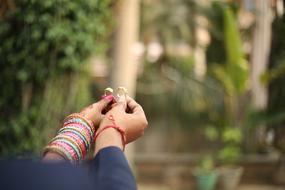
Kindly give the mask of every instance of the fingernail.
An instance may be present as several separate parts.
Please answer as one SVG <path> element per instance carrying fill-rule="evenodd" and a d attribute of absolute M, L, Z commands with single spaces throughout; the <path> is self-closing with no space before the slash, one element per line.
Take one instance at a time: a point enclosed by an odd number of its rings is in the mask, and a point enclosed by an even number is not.
<path fill-rule="evenodd" d="M 114 99 L 113 95 L 105 95 L 100 98 L 104 99 L 108 101 L 112 101 Z"/>

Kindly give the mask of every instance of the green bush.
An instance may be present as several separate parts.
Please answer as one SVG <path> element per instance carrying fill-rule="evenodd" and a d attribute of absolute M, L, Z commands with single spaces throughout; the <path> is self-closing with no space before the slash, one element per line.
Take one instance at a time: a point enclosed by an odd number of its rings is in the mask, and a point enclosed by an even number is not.
<path fill-rule="evenodd" d="M 68 0 L 15 0 L 16 8 L 6 13 L 0 22 L 0 39 L 1 43 L 0 48 L 0 84 L 1 88 L 0 93 L 0 153 L 13 150 L 34 149 L 36 145 L 29 143 L 23 148 L 23 139 L 29 139 L 29 142 L 35 142 L 34 139 L 39 137 L 31 134 L 38 134 L 33 132 L 32 126 L 39 122 L 40 115 L 40 111 L 46 96 L 59 85 L 66 85 L 56 90 L 66 89 L 46 102 L 46 104 L 56 104 L 55 107 L 63 107 L 66 102 L 80 98 L 83 99 L 82 104 L 86 102 L 86 96 L 79 93 L 77 87 L 74 93 L 70 88 L 80 84 L 81 77 L 75 81 L 72 79 L 75 72 L 82 70 L 84 64 L 92 53 L 103 51 L 106 45 L 101 42 L 104 40 L 109 29 L 111 12 L 111 0 L 76 0 L 72 1 Z M 79 96 L 71 100 L 68 93 L 72 93 Z M 53 86 L 47 89 L 47 84 L 53 81 Z M 68 81 L 63 84 L 59 82 L 63 80 Z M 68 106 L 72 110 L 77 106 Z M 64 102 L 55 100 L 63 98 Z M 85 88 L 89 87 L 85 81 Z"/>
<path fill-rule="evenodd" d="M 269 88 L 269 96 L 267 112 L 271 113 L 281 112 L 284 113 L 285 111 L 285 100 L 284 102 L 285 94 L 284 86 L 285 78 L 285 38 L 284 34 L 285 30 L 285 14 L 281 17 L 276 17 L 273 23 L 273 32 L 274 34 L 272 39 L 272 43 L 269 64 L 269 69 L 267 73 Z M 284 117 L 282 120 L 275 124 L 270 127 L 274 127 L 275 133 L 274 145 L 282 152 L 285 153 L 285 145 L 284 141 L 285 129 L 284 125 L 285 123 Z"/>

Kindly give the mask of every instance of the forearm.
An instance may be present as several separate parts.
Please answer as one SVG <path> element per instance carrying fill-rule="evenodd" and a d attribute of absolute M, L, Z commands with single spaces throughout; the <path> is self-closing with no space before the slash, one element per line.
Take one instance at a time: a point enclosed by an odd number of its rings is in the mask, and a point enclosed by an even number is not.
<path fill-rule="evenodd" d="M 123 147 L 123 143 L 122 140 L 121 135 L 116 129 L 112 128 L 108 128 L 101 132 L 99 136 L 97 138 L 95 144 L 95 148 L 94 155 L 96 155 L 100 150 L 104 148 L 113 146 L 116 147 L 120 148 L 122 151 Z"/>
<path fill-rule="evenodd" d="M 67 117 L 64 121 L 63 127 L 57 132 L 57 134 L 49 143 L 45 148 L 43 152 L 43 161 L 55 161 L 68 160 L 75 164 L 79 164 L 85 157 L 90 150 L 90 148 L 94 139 L 95 132 L 95 128 L 93 123 L 84 117 L 79 114 L 72 114 Z"/>
<path fill-rule="evenodd" d="M 101 133 L 96 140 L 96 142 L 94 154 L 95 155 L 102 149 L 107 147 L 111 147 L 111 146 L 120 148 L 122 151 L 123 147 L 121 136 L 119 132 L 116 129 L 112 128 L 108 128 L 101 132 Z M 42 160 L 45 161 L 62 161 L 66 159 L 60 155 L 60 154 L 52 152 L 47 152 L 44 156 Z"/>

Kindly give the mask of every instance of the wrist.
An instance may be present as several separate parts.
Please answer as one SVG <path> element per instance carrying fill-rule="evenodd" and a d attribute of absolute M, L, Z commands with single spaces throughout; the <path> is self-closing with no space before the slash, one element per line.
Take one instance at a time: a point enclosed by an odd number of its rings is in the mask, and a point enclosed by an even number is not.
<path fill-rule="evenodd" d="M 118 130 L 114 128 L 108 128 L 104 129 L 105 126 L 101 126 L 98 130 L 98 131 L 102 130 L 98 136 L 97 137 L 95 143 L 95 147 L 94 156 L 102 149 L 107 147 L 114 146 L 120 148 L 122 151 L 124 148 L 124 143 L 122 139 L 122 136 Z"/>
<path fill-rule="evenodd" d="M 92 123 L 86 118 L 79 114 L 72 114 L 64 120 L 63 127 L 57 132 L 57 136 L 53 138 L 45 148 L 43 152 L 44 159 L 53 159 L 58 160 L 63 158 L 70 161 L 75 164 L 80 163 L 85 157 L 89 151 L 92 144 L 94 140 L 95 129 Z"/>
<path fill-rule="evenodd" d="M 56 161 L 54 162 L 61 161 L 65 160 L 65 158 L 59 154 L 58 153 L 50 152 L 52 151 L 48 152 L 47 152 L 42 159 L 42 161 L 47 162 Z"/>
<path fill-rule="evenodd" d="M 106 116 L 107 118 L 105 121 L 104 119 L 100 126 L 95 135 L 94 141 L 96 142 L 95 151 L 95 155 L 101 149 L 108 146 L 116 146 L 124 150 L 126 142 L 126 139 L 125 130 L 116 124 L 115 120 L 113 114 Z"/>

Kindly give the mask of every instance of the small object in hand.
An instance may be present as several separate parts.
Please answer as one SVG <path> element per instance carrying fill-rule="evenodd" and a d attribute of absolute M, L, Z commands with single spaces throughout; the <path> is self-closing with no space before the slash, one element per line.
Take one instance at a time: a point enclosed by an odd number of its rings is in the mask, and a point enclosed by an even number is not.
<path fill-rule="evenodd" d="M 125 97 L 127 93 L 127 89 L 124 87 L 118 87 L 117 92 L 118 97 L 120 95 L 124 95 Z"/>
<path fill-rule="evenodd" d="M 109 87 L 105 89 L 105 95 L 104 93 L 105 96 L 112 95 L 113 95 L 113 89 Z"/>
<path fill-rule="evenodd" d="M 127 91 L 128 90 L 124 87 L 118 87 L 117 90 L 116 94 L 116 98 L 117 102 L 121 102 L 124 103 L 125 109 L 127 105 L 126 101 Z"/>

